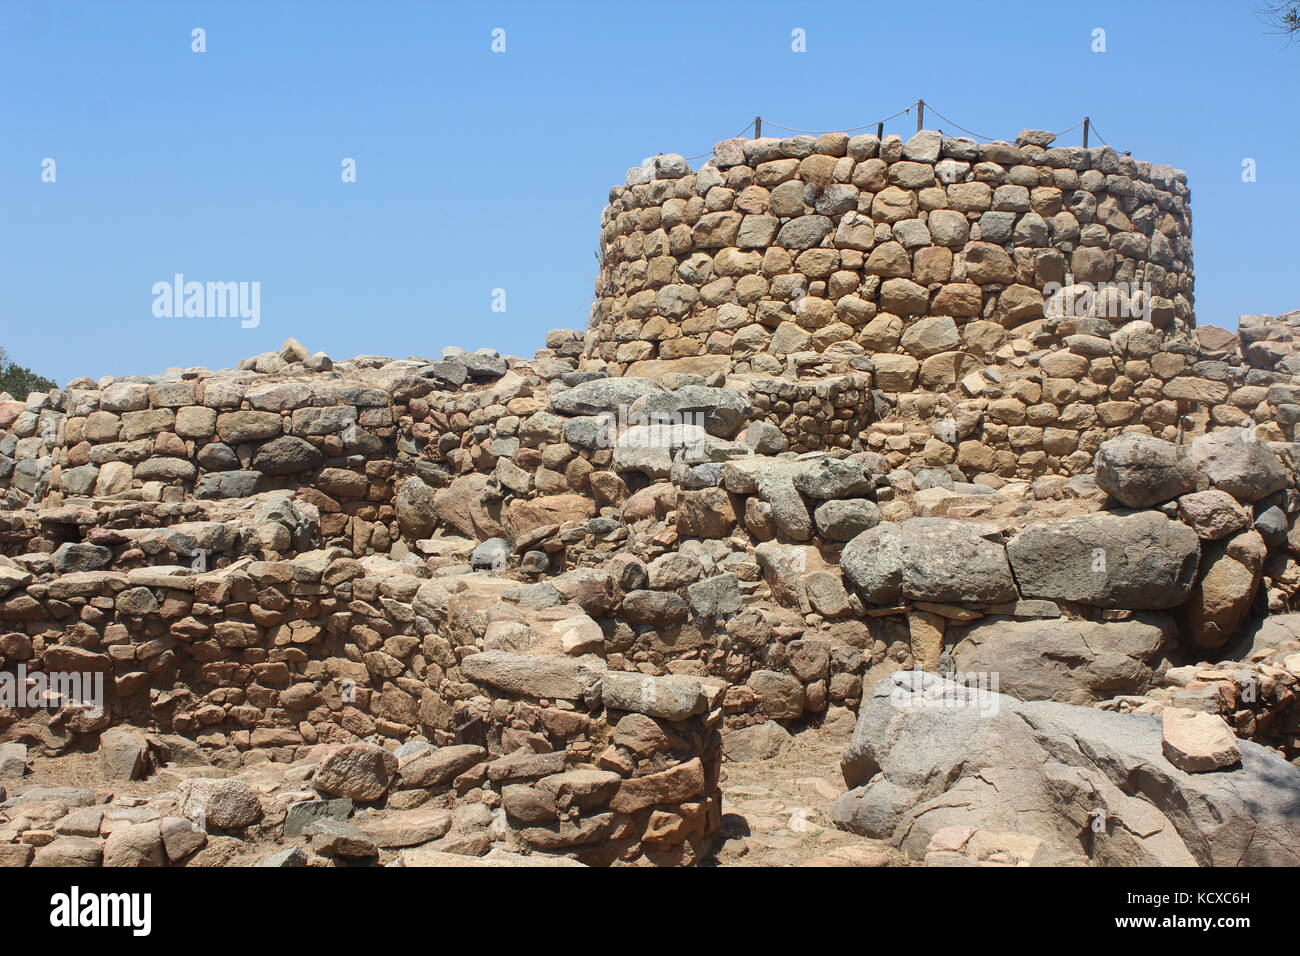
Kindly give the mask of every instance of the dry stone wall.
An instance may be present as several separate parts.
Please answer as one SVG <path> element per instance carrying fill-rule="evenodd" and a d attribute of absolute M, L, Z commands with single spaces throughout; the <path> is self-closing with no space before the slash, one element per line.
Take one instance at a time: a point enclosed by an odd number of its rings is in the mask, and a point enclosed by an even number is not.
<path fill-rule="evenodd" d="M 826 414 L 828 428 L 803 400 L 800 414 L 785 406 L 768 413 L 793 448 L 870 447 L 900 465 L 951 464 L 1008 478 L 1082 472 L 1101 441 L 1136 423 L 1170 439 L 1184 426 L 1179 415 L 1225 400 L 1218 385 L 1164 384 L 1195 363 L 1189 196 L 1185 174 L 1110 150 L 1052 147 L 1050 134 L 1027 130 L 1013 143 L 980 144 L 923 130 L 908 140 L 844 135 L 723 141 L 708 164 L 695 172 L 678 156 L 659 156 L 630 171 L 624 186 L 613 189 L 602 222 L 602 265 L 587 346 L 587 364 L 616 373 L 657 377 L 679 373 L 728 376 L 733 386 L 757 376 L 823 381 L 850 372 L 871 383 L 871 392 Z"/>

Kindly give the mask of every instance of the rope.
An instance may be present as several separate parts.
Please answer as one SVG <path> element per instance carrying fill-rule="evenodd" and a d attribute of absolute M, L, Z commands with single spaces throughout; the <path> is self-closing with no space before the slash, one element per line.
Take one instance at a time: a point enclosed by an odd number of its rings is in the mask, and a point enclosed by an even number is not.
<path fill-rule="evenodd" d="M 937 116 L 957 129 L 970 135 L 982 140 L 990 140 L 994 137 L 988 137 L 965 128 L 952 121 L 935 109 L 927 101 L 926 107 Z"/>
<path fill-rule="evenodd" d="M 899 111 L 876 122 L 856 127 L 845 129 L 817 131 L 812 131 L 794 128 L 771 122 L 767 118 L 763 120 L 764 125 L 769 125 L 775 128 L 800 134 L 818 136 L 830 133 L 848 133 L 873 128 L 899 116 L 910 113 L 917 104 L 914 103 Z"/>
<path fill-rule="evenodd" d="M 891 120 L 910 113 L 921 103 L 918 101 L 876 122 L 846 129 L 815 131 L 801 129 L 778 124 L 763 118 L 762 123 L 775 129 L 802 135 L 820 136 L 832 133 L 851 133 L 879 127 Z M 950 126 L 979 140 L 990 141 L 995 138 L 980 134 L 956 123 L 937 110 L 931 103 L 925 101 L 924 106 L 938 118 Z M 1086 122 L 1082 119 L 1072 126 L 1054 134 L 1055 138 L 1080 128 Z M 1110 145 L 1097 129 L 1095 122 L 1089 121 L 1089 128 L 1106 147 Z M 706 152 L 685 158 L 688 162 L 713 156 L 713 149 Z M 755 126 L 754 121 L 749 121 L 732 139 L 739 138 Z"/>

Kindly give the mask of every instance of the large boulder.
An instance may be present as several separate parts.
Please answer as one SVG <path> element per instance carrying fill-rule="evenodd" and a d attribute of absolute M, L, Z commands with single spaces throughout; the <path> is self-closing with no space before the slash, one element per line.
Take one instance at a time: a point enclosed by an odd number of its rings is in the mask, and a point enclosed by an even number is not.
<path fill-rule="evenodd" d="M 506 537 L 513 540 L 519 536 L 542 527 L 586 520 L 595 514 L 596 504 L 589 498 L 576 494 L 558 494 L 529 499 L 514 499 L 509 505 Z"/>
<path fill-rule="evenodd" d="M 1188 457 L 1193 466 L 1215 486 L 1244 502 L 1253 502 L 1285 487 L 1288 482 L 1286 470 L 1277 456 L 1263 443 L 1258 440 L 1253 429 L 1237 429 L 1233 428 L 1204 435 L 1195 439 L 1190 446 Z"/>
<path fill-rule="evenodd" d="M 1175 607 L 1185 602 L 1195 580 L 1200 555 L 1199 538 L 1189 526 L 1169 519 L 1155 510 L 1126 513 L 1107 512 L 1028 525 L 1008 542 L 1007 552 L 1023 597 L 1074 602 L 1098 607 L 1137 610 L 1155 610 Z"/>
<path fill-rule="evenodd" d="M 997 674 L 998 691 L 1021 700 L 1048 700 L 1085 705 L 1120 695 L 1143 695 L 1156 684 L 1160 666 L 1178 633 L 1170 616 L 1145 612 L 1125 621 L 1098 622 L 1060 618 L 1022 621 L 998 618 L 975 624 L 952 650 L 953 667 L 959 672 Z"/>
<path fill-rule="evenodd" d="M 708 434 L 727 439 L 735 437 L 753 415 L 753 407 L 748 397 L 742 393 L 732 389 L 703 386 L 688 386 L 669 391 L 649 391 L 632 404 L 628 414 L 634 419 L 642 415 L 653 422 L 692 424 L 702 426 Z"/>
<path fill-rule="evenodd" d="M 266 443 L 259 448 L 252 458 L 252 469 L 265 475 L 282 476 L 313 470 L 320 467 L 324 460 L 322 453 L 308 441 L 295 436 L 282 436 Z"/>
<path fill-rule="evenodd" d="M 916 859 L 922 858 L 932 837 L 948 826 L 1014 832 L 1044 841 L 1036 862 L 1111 865 L 1294 866 L 1300 863 L 1300 847 L 1293 836 L 1300 831 L 1300 770 L 1260 745 L 1242 741 L 1240 767 L 1213 773 L 1186 774 L 1164 756 L 1161 718 L 1149 715 L 1115 713 L 1054 702 L 1022 702 L 1005 695 L 982 693 L 931 674 L 907 671 L 879 682 L 864 703 L 842 766 L 850 790 L 835 803 L 834 818 L 838 826 L 869 837 L 888 840 Z"/>
<path fill-rule="evenodd" d="M 1242 623 L 1254 599 L 1267 553 L 1265 542 L 1257 531 L 1246 531 L 1208 546 L 1203 561 L 1203 574 L 1193 590 L 1185 607 L 1187 630 L 1197 647 L 1212 649 L 1221 647 L 1233 637 Z"/>
<path fill-rule="evenodd" d="M 568 700 L 585 700 L 592 702 L 599 700 L 604 667 L 569 658 L 519 654 L 502 651 L 486 651 L 465 658 L 461 665 L 465 678 L 471 681 L 487 684 L 514 696 Z"/>
<path fill-rule="evenodd" d="M 913 518 L 896 525 L 881 524 L 858 535 L 843 550 L 840 563 L 850 583 L 860 591 L 865 601 L 875 604 L 891 604 L 902 598 L 919 601 L 997 603 L 1015 600 L 1018 594 L 1000 534 L 988 525 L 945 518 Z"/>
<path fill-rule="evenodd" d="M 433 512 L 442 527 L 447 528 L 464 537 L 485 540 L 495 537 L 507 537 L 505 524 L 501 517 L 500 501 L 490 500 L 486 492 L 490 477 L 480 472 L 456 477 L 448 487 L 436 493 L 433 505 Z M 412 488 L 410 504 L 403 506 L 399 494 L 398 509 L 400 525 L 403 507 L 407 509 L 408 535 L 414 537 L 428 537 L 427 533 L 418 536 L 412 533 L 421 531 L 426 525 L 423 493 Z M 410 479 L 401 488 L 407 488 Z"/>
<path fill-rule="evenodd" d="M 358 802 L 371 802 L 377 800 L 387 791 L 398 768 L 398 758 L 374 744 L 359 742 L 344 745 L 328 753 L 315 770 L 311 781 L 314 788 L 320 792 L 332 796 L 350 798 Z"/>
<path fill-rule="evenodd" d="M 428 538 L 432 532 L 438 517 L 435 492 L 418 477 L 412 476 L 401 482 L 394 500 L 394 505 L 399 526 L 403 535 L 409 539 L 418 540 Z"/>
<path fill-rule="evenodd" d="M 1195 490 L 1196 486 L 1196 471 L 1187 458 L 1184 448 L 1169 442 L 1139 434 L 1126 434 L 1102 443 L 1094 459 L 1096 483 L 1101 489 L 1126 506 L 1144 508 L 1159 504 Z"/>
<path fill-rule="evenodd" d="M 623 377 L 600 379 L 584 382 L 557 394 L 552 399 L 552 406 L 555 411 L 569 415 L 595 415 L 606 412 L 617 412 L 621 409 L 625 411 L 638 399 L 651 393 L 663 391 L 663 386 L 647 378 Z"/>

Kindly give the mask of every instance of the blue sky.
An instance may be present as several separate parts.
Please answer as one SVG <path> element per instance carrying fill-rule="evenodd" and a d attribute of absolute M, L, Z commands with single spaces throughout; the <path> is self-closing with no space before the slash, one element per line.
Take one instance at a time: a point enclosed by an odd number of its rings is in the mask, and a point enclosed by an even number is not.
<path fill-rule="evenodd" d="M 1198 320 L 1233 327 L 1239 314 L 1300 308 L 1294 285 L 1300 132 L 1293 122 L 1300 48 L 1266 32 L 1249 0 L 877 3 L 717 2 L 387 2 L 1 0 L 0 25 L 0 342 L 17 361 L 62 382 L 80 375 L 153 373 L 172 366 L 226 367 L 292 337 L 332 354 L 436 355 L 446 344 L 531 355 L 550 328 L 584 328 L 592 296 L 600 210 L 627 168 L 654 152 L 704 153 L 757 115 L 809 131 L 860 127 L 922 97 L 950 119 L 984 135 L 1010 139 L 1024 126 L 1062 130 L 1089 113 L 1108 143 L 1137 157 L 1187 169 L 1192 191 Z M 152 286 L 180 272 L 189 280 L 261 282 L 261 324 L 243 329 L 237 319 L 154 317 Z M 343 158 L 356 159 L 357 182 L 339 179 Z M 205 30 L 207 53 L 191 52 L 191 30 Z M 1244 158 L 1257 161 L 1257 182 L 1241 182 Z M 490 51 L 494 28 L 505 29 L 506 53 Z M 56 160 L 57 182 L 40 181 L 46 157 Z M 805 31 L 807 52 L 791 51 L 793 29 Z M 1092 52 L 1095 28 L 1106 30 L 1106 53 Z M 492 311 L 494 288 L 506 290 L 506 312 Z M 915 122 L 905 116 L 886 128 L 905 135 Z"/>

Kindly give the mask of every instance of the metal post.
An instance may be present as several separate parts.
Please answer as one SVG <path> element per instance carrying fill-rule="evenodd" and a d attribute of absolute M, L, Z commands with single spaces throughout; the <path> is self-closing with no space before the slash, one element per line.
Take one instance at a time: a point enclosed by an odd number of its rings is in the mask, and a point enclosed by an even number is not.
<path fill-rule="evenodd" d="M 916 130 L 918 133 L 923 129 L 924 119 L 925 104 L 923 99 L 919 99 L 917 103 L 918 108 L 917 121 L 917 126 Z"/>
<path fill-rule="evenodd" d="M 876 135 L 878 140 L 883 140 L 884 123 L 882 122 L 877 124 L 876 131 Z"/>
<path fill-rule="evenodd" d="M 1090 124 L 1090 118 L 1085 116 L 1083 122 L 1083 148 L 1088 148 Z"/>
<path fill-rule="evenodd" d="M 762 138 L 761 116 L 756 116 L 754 121 L 755 139 Z"/>

